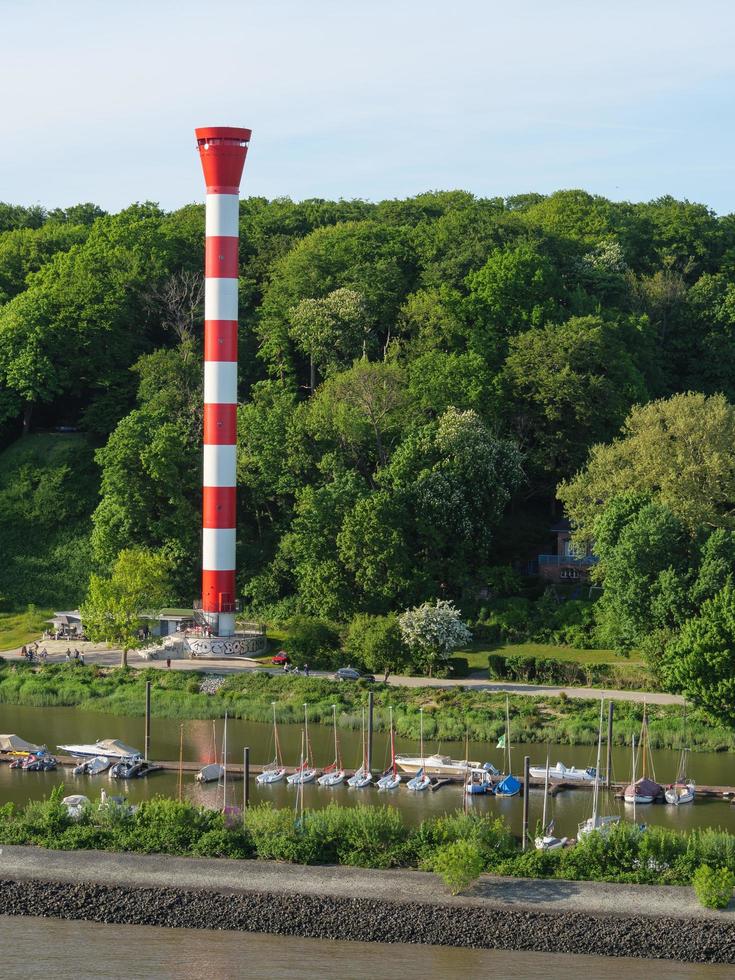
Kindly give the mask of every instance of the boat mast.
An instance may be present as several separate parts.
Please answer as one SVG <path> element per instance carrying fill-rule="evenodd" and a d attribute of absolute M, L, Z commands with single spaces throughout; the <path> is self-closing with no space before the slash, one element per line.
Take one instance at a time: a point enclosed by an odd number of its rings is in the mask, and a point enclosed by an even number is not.
<path fill-rule="evenodd" d="M 421 764 L 422 770 L 424 767 L 424 752 L 423 729 L 423 706 L 420 709 L 420 750 Z"/>
<path fill-rule="evenodd" d="M 304 728 L 305 750 L 306 753 L 305 760 L 307 767 L 311 765 L 311 751 L 308 732 L 308 724 L 307 703 L 304 703 L 304 715 L 305 721 Z"/>
<path fill-rule="evenodd" d="M 593 797 L 592 826 L 594 830 L 597 826 L 599 795 L 600 775 L 601 753 L 603 718 L 604 699 L 601 697 L 600 717 L 598 735 L 598 743 L 594 785 L 593 786 Z M 607 774 L 609 784 L 609 774 Z"/>
<path fill-rule="evenodd" d="M 340 768 L 340 762 L 339 757 L 337 733 L 336 716 L 336 704 L 332 704 L 333 712 L 334 740 L 335 762 L 334 761 L 335 771 Z"/>
<path fill-rule="evenodd" d="M 549 750 L 547 745 L 547 752 L 544 787 L 544 796 L 542 818 L 542 835 L 546 835 L 547 806 L 549 783 Z M 526 786 L 526 791 L 529 789 Z"/>
<path fill-rule="evenodd" d="M 397 774 L 395 751 L 395 735 L 393 725 L 393 716 L 392 705 L 389 709 L 390 713 L 390 729 L 391 749 L 391 753 L 393 777 L 395 778 Z"/>
<path fill-rule="evenodd" d="M 506 697 L 506 738 L 505 740 L 507 752 L 507 771 L 508 775 L 512 775 L 511 750 L 510 735 L 509 712 L 509 700 L 507 695 Z"/>
<path fill-rule="evenodd" d="M 633 797 L 633 817 L 634 823 L 636 818 L 636 771 L 637 767 L 636 750 L 636 745 L 635 734 L 632 737 L 632 762 L 633 770 L 632 775 Z"/>
<path fill-rule="evenodd" d="M 277 727 L 276 716 L 276 701 L 272 702 L 274 734 L 274 744 L 276 765 L 282 767 L 283 763 Z"/>
<path fill-rule="evenodd" d="M 228 715 L 225 711 L 223 742 L 223 813 L 226 813 L 227 799 L 227 729 Z"/>

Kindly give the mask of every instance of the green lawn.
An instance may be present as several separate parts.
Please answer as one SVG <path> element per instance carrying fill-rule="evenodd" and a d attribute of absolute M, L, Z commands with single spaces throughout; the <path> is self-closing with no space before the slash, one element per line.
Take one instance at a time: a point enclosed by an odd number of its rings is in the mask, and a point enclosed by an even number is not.
<path fill-rule="evenodd" d="M 631 659 L 620 659 L 613 650 L 600 649 L 580 650 L 570 647 L 535 643 L 505 644 L 490 645 L 479 642 L 457 651 L 456 656 L 467 660 L 471 671 L 487 669 L 489 655 L 534 657 L 589 664 L 600 664 L 637 665 L 642 662 L 636 657 Z"/>
<path fill-rule="evenodd" d="M 12 650 L 39 638 L 48 625 L 46 621 L 53 616 L 53 610 L 35 610 L 22 612 L 0 613 L 0 651 Z"/>

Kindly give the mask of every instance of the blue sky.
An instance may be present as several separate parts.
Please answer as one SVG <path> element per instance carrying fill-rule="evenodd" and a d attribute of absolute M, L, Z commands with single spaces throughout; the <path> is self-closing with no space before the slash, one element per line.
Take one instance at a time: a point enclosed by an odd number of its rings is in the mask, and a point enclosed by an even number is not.
<path fill-rule="evenodd" d="M 245 125 L 254 129 L 242 195 L 309 197 L 401 197 L 425 190 L 459 188 L 488 196 L 579 187 L 617 199 L 644 200 L 667 193 L 706 203 L 720 213 L 734 212 L 735 5 L 727 2 L 527 0 L 501 3 L 496 0 L 197 0 L 128 0 L 116 3 L 99 0 L 0 0 L 0 25 L 4 41 L 0 68 L 3 138 L 0 154 L 0 200 L 61 206 L 90 199 L 113 211 L 135 200 L 155 200 L 170 209 L 201 198 L 204 190 L 191 132 L 196 125 Z"/>

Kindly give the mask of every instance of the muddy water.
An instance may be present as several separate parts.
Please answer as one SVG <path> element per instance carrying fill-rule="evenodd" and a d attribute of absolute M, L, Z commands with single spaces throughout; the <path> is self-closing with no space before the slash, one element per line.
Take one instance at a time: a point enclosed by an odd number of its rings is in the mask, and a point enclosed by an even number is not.
<path fill-rule="evenodd" d="M 138 926 L 115 926 L 50 919 L 0 917 L 0 963 L 4 980 L 92 980 L 123 977 L 187 980 L 247 977 L 251 980 L 300 980 L 307 977 L 323 980 L 349 980 L 370 974 L 372 980 L 386 980 L 399 976 L 405 980 L 444 980 L 456 977 L 542 978 L 546 980 L 566 980 L 576 977 L 615 980 L 624 974 L 627 980 L 647 980 L 654 970 L 672 980 L 722 980 L 733 977 L 732 966 L 708 966 L 618 958 L 460 949 L 430 946 L 371 944 L 287 938 L 277 936 Z"/>
<path fill-rule="evenodd" d="M 0 705 L 0 731 L 14 732 L 31 741 L 47 744 L 52 752 L 59 743 L 92 742 L 99 738 L 116 737 L 135 747 L 143 748 L 143 719 L 62 708 L 35 708 Z M 387 802 L 400 808 L 409 822 L 417 822 L 427 815 L 453 811 L 464 803 L 460 786 L 445 786 L 435 792 L 413 794 L 403 787 L 387 795 L 372 788 L 360 791 L 340 787 L 330 790 L 311 783 L 305 787 L 304 806 L 317 808 L 332 800 L 344 805 Z M 202 765 L 213 760 L 215 751 L 221 761 L 222 722 L 217 722 L 215 734 L 212 721 L 183 722 L 153 718 L 151 757 L 164 760 L 178 760 L 180 736 L 183 730 L 183 757 Z M 110 792 L 109 777 L 73 777 L 69 769 L 51 773 L 24 773 L 0 764 L 0 803 L 12 800 L 18 803 L 45 796 L 62 781 L 69 792 L 84 793 L 94 799 L 103 785 Z M 722 827 L 735 832 L 735 807 L 723 800 L 698 800 L 692 805 L 678 808 L 659 805 L 638 808 L 637 819 L 680 829 L 708 826 Z M 252 763 L 265 763 L 274 756 L 271 726 L 232 720 L 228 727 L 228 761 L 242 763 L 244 745 L 250 745 Z M 549 805 L 559 834 L 574 835 L 579 822 L 590 815 L 591 794 L 587 789 L 560 793 Z M 735 764 L 730 754 L 691 753 L 689 773 L 700 784 L 735 784 Z M 112 782 L 116 792 L 124 792 L 132 802 L 160 793 L 174 796 L 178 791 L 178 775 L 171 771 L 126 784 Z M 518 834 L 521 827 L 521 799 L 475 798 L 468 804 L 482 812 L 503 815 Z M 310 733 L 316 765 L 326 766 L 334 757 L 333 731 L 326 726 L 311 725 Z M 551 764 L 558 759 L 568 765 L 587 766 L 595 763 L 595 750 L 592 746 L 551 746 Z M 222 806 L 223 787 L 195 785 L 192 773 L 183 774 L 183 792 L 187 798 L 212 806 Z M 261 788 L 251 781 L 251 801 L 270 800 L 279 806 L 294 806 L 295 790 L 283 783 Z M 340 730 L 340 748 L 346 767 L 358 767 L 362 752 L 360 732 Z M 292 725 L 279 727 L 285 763 L 298 764 L 302 728 Z M 657 778 L 665 783 L 674 779 L 678 753 L 660 750 L 653 753 Z M 470 758 L 502 766 L 502 751 L 485 743 L 470 743 Z M 530 754 L 532 764 L 544 764 L 545 746 L 520 746 L 513 751 L 513 771 L 521 772 L 524 753 Z M 626 779 L 630 774 L 630 762 L 627 750 L 616 748 L 613 753 L 613 778 Z M 380 769 L 389 759 L 388 738 L 383 734 L 375 734 L 373 768 Z M 532 829 L 542 813 L 543 791 L 533 790 L 530 799 L 530 824 Z M 633 817 L 630 808 L 614 801 L 605 802 L 603 811 Z M 242 795 L 242 781 L 232 780 L 228 790 L 228 803 L 238 803 Z M 444 742 L 440 749 L 456 757 L 464 757 L 464 745 Z M 399 739 L 397 751 L 417 754 L 417 743 Z M 437 744 L 426 745 L 426 752 L 435 752 Z"/>

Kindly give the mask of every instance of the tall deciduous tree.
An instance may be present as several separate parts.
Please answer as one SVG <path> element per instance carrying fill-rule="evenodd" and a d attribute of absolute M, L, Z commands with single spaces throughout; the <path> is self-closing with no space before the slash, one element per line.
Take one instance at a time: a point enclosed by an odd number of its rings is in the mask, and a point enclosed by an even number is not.
<path fill-rule="evenodd" d="M 445 664 L 454 650 L 471 642 L 472 634 L 462 619 L 460 611 L 449 600 L 438 600 L 434 603 L 427 602 L 406 611 L 397 617 L 403 642 L 414 654 L 424 662 L 430 676 L 436 668 Z"/>

